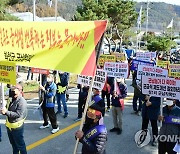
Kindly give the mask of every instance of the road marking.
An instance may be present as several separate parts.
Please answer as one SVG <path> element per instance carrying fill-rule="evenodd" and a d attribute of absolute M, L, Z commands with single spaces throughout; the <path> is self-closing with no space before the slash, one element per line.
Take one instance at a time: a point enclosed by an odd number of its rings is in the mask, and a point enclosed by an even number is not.
<path fill-rule="evenodd" d="M 31 144 L 26 147 L 27 148 L 27 152 L 28 151 L 46 142 L 64 133 L 78 126 L 78 124 L 79 126 L 81 121 L 80 121 L 78 122 L 77 122 L 61 130 L 54 134 L 50 135 L 35 142 Z"/>

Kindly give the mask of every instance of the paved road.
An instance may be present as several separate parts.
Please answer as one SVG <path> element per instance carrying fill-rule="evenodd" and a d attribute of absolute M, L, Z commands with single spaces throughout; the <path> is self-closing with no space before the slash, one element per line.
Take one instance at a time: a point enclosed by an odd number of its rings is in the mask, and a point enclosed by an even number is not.
<path fill-rule="evenodd" d="M 70 99 L 68 102 L 69 116 L 65 120 L 62 116 L 64 115 L 58 115 L 58 120 L 60 128 L 59 132 L 51 136 L 51 127 L 44 130 L 40 130 L 39 127 L 42 123 L 39 117 L 39 112 L 33 113 L 34 109 L 38 104 L 38 100 L 36 99 L 28 101 L 28 115 L 27 119 L 25 123 L 25 131 L 24 135 L 25 137 L 25 141 L 27 145 L 28 153 L 31 154 L 72 154 L 75 144 L 74 132 L 79 129 L 79 122 L 74 122 L 74 120 L 77 116 L 77 107 L 78 89 L 70 89 Z M 125 102 L 125 108 L 123 116 L 123 131 L 121 135 L 117 135 L 108 131 L 107 154 L 120 154 L 118 153 L 127 154 L 157 154 L 157 148 L 150 145 L 150 144 L 141 149 L 137 147 L 134 141 L 134 136 L 137 131 L 141 128 L 141 116 L 131 115 L 132 107 L 132 94 L 133 90 L 130 86 L 130 80 L 127 81 L 128 87 L 128 92 L 129 96 Z M 0 122 L 2 129 L 2 142 L 0 142 L 0 154 L 8 154 L 12 153 L 11 144 L 10 146 L 9 142 L 4 124 L 5 121 L 4 116 L 0 115 Z M 105 116 L 104 121 L 106 125 L 108 130 L 113 127 L 112 117 L 111 112 L 107 112 Z M 79 145 L 78 149 L 78 153 L 80 153 L 81 145 Z"/>

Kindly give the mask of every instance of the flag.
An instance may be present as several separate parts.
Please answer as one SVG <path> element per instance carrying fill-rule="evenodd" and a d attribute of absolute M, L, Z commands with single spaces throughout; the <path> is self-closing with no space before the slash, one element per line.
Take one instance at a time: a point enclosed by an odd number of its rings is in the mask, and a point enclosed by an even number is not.
<path fill-rule="evenodd" d="M 173 17 L 171 21 L 167 27 L 168 28 L 172 28 L 173 26 Z"/>
<path fill-rule="evenodd" d="M 142 5 L 139 12 L 138 20 L 137 18 L 137 24 L 140 25 L 141 23 L 142 10 Z"/>
<path fill-rule="evenodd" d="M 52 5 L 52 0 L 48 0 L 48 4 L 50 8 Z"/>

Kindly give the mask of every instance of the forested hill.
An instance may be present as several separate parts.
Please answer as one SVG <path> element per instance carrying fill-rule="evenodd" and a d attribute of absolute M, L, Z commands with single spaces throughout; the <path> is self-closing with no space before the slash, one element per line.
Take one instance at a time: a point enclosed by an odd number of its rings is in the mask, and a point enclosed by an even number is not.
<path fill-rule="evenodd" d="M 180 31 L 180 6 L 174 5 L 169 4 L 160 2 L 159 3 L 155 2 L 149 4 L 149 22 L 148 27 L 154 29 L 164 30 L 170 22 L 173 17 L 174 19 L 174 25 L 177 30 L 179 29 Z M 59 1 L 58 6 L 58 14 L 67 20 L 71 20 L 75 12 L 78 5 L 81 5 L 81 0 L 57 0 Z M 47 1 L 49 0 L 36 0 L 37 5 L 36 10 L 36 12 L 39 17 L 46 16 L 54 16 L 54 2 L 52 5 L 51 9 L 47 4 Z M 18 9 L 15 10 L 19 12 L 31 11 L 32 13 L 32 4 L 33 0 L 23 0 L 22 7 L 21 5 L 17 5 Z M 142 3 L 136 3 L 136 10 L 139 11 L 142 4 L 143 10 L 144 22 L 142 26 L 145 27 L 146 21 L 146 5 L 148 5 L 144 2 L 140 2 Z M 53 2 L 56 1 L 54 0 L 53 0 Z"/>
<path fill-rule="evenodd" d="M 175 26 L 176 30 L 180 30 L 180 6 L 176 5 L 173 5 L 161 2 L 152 2 L 154 3 L 149 3 L 149 22 L 148 27 L 150 28 L 164 30 L 173 18 L 174 18 L 174 28 Z M 144 20 L 144 24 L 141 26 L 145 27 L 146 21 L 146 13 L 147 3 L 143 2 L 136 4 L 136 10 L 139 11 L 140 9 L 141 4 L 142 6 L 145 19 Z"/>

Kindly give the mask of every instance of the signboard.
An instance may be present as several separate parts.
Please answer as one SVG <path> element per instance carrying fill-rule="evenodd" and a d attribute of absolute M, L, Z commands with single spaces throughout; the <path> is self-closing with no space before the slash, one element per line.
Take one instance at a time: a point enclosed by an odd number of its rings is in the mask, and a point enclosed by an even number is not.
<path fill-rule="evenodd" d="M 136 58 L 137 60 L 150 61 L 156 58 L 156 52 L 136 52 Z"/>
<path fill-rule="evenodd" d="M 167 77 L 168 75 L 168 70 L 160 68 L 153 66 L 155 67 L 149 66 L 138 65 L 137 78 L 137 79 L 141 80 L 141 77 L 142 75 L 154 77 Z"/>
<path fill-rule="evenodd" d="M 0 61 L 0 83 L 4 83 L 14 85 L 16 85 L 16 68 L 15 63 L 4 61 Z"/>
<path fill-rule="evenodd" d="M 31 68 L 31 72 L 33 73 L 44 74 L 48 75 L 49 74 L 49 70 L 45 69 L 35 68 Z"/>
<path fill-rule="evenodd" d="M 139 60 L 133 59 L 131 67 L 131 70 L 133 70 L 137 71 L 138 69 L 138 65 L 150 66 L 154 66 L 156 64 L 154 62 L 150 62 Z"/>
<path fill-rule="evenodd" d="M 167 69 L 169 64 L 171 63 L 168 61 L 157 60 L 157 64 L 155 64 L 159 67 Z"/>
<path fill-rule="evenodd" d="M 98 59 L 98 62 L 99 66 L 104 67 L 104 63 L 107 62 L 116 62 L 116 58 L 115 55 L 100 55 Z"/>
<path fill-rule="evenodd" d="M 105 71 L 101 69 L 97 69 L 96 72 L 95 79 L 94 81 L 93 88 L 98 88 L 96 89 L 102 90 L 104 86 L 106 79 L 106 73 Z M 80 84 L 87 86 L 90 86 L 92 78 L 93 77 L 86 76 L 78 75 L 77 83 Z"/>
<path fill-rule="evenodd" d="M 128 68 L 129 70 L 128 65 L 128 63 L 118 63 L 110 62 L 106 62 L 104 66 L 104 70 L 107 72 L 107 76 L 110 77 L 126 78 L 128 77 Z"/>
<path fill-rule="evenodd" d="M 142 92 L 143 94 L 147 94 L 151 96 L 153 96 L 165 98 L 176 99 L 180 99 L 180 80 L 177 80 L 172 78 L 168 78 L 156 77 L 142 76 Z"/>
<path fill-rule="evenodd" d="M 126 61 L 126 58 L 125 53 L 113 52 L 110 53 L 113 55 L 115 55 L 116 59 L 116 62 L 122 62 Z"/>
<path fill-rule="evenodd" d="M 169 77 L 180 78 L 180 64 L 170 64 L 169 67 Z"/>

